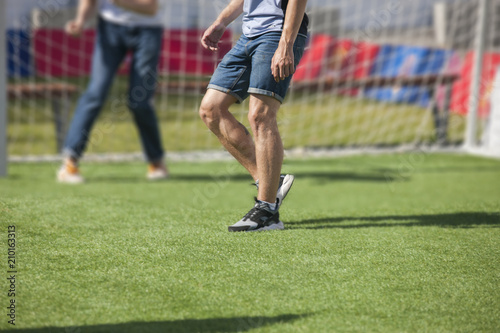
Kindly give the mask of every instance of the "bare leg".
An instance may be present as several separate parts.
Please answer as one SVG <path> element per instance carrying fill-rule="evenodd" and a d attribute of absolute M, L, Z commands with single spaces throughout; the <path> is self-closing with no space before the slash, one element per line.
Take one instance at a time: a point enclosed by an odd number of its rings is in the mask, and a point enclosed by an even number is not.
<path fill-rule="evenodd" d="M 231 95 L 212 89 L 208 89 L 202 101 L 199 112 L 200 116 L 207 126 L 217 137 L 221 143 L 228 151 L 242 166 L 246 168 L 255 181 L 258 179 L 257 168 L 255 154 L 255 145 L 250 134 L 244 125 L 237 121 L 229 111 L 229 107 L 236 102 L 236 99 Z"/>
<path fill-rule="evenodd" d="M 248 116 L 255 139 L 256 163 L 258 172 L 259 186 L 259 190 L 257 199 L 272 203 L 276 202 L 276 194 L 278 189 L 281 169 L 284 155 L 283 146 L 277 124 L 277 113 L 281 105 L 279 101 L 271 97 L 257 94 L 251 94 L 250 99 Z"/>

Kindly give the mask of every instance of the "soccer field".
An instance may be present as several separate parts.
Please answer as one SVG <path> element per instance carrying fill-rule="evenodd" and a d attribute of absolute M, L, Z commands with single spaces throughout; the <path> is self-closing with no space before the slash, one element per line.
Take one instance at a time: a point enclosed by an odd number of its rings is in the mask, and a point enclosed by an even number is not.
<path fill-rule="evenodd" d="M 355 156 L 332 159 L 286 160 L 282 171 L 296 175 L 296 181 L 280 212 L 286 230 L 257 233 L 228 233 L 226 229 L 250 209 L 256 192 L 244 170 L 234 162 L 174 163 L 170 165 L 172 176 L 167 182 L 147 183 L 144 163 L 84 164 L 82 170 L 88 182 L 80 187 L 55 184 L 56 164 L 11 164 L 8 178 L 0 180 L 0 208 L 2 268 L 0 332 L 13 329 L 8 317 L 10 300 L 15 299 L 15 332 L 376 332 L 498 332 L 500 326 L 500 161 L 460 155 L 431 155 L 421 152 L 396 155 Z M 8 296 L 8 226 L 15 226 L 15 296 Z"/>

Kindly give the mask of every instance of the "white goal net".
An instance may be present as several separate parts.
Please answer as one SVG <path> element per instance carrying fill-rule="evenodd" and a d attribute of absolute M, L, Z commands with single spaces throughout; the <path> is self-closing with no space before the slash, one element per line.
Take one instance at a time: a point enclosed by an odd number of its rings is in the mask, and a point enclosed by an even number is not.
<path fill-rule="evenodd" d="M 309 0 L 307 10 L 311 22 L 307 49 L 294 77 L 291 88 L 279 115 L 280 130 L 286 149 L 379 148 L 425 145 L 456 146 L 463 145 L 470 120 L 474 119 L 473 143 L 481 145 L 490 123 L 492 90 L 500 61 L 500 0 L 415 1 L 405 0 Z M 54 155 L 59 153 L 77 101 L 87 84 L 95 34 L 94 22 L 90 22 L 81 38 L 73 38 L 64 33 L 63 24 L 74 15 L 76 0 L 6 0 L 3 14 L 6 26 L 7 138 L 8 156 L 15 157 Z M 224 36 L 219 53 L 215 54 L 203 50 L 199 42 L 202 33 L 229 1 L 225 0 L 174 0 L 163 2 L 164 29 L 157 93 L 154 99 L 166 152 L 220 151 L 220 145 L 198 117 L 198 109 L 207 83 L 215 67 L 241 33 L 240 19 L 232 24 Z M 131 117 L 126 107 L 127 73 L 130 58 L 126 58 L 120 69 L 89 142 L 87 154 L 116 154 L 141 152 L 140 142 Z M 242 123 L 247 125 L 247 103 L 234 106 L 231 110 Z M 479 55 L 481 59 L 478 75 L 475 58 Z M 468 117 L 471 107 L 475 109 L 472 117 Z M 486 20 L 481 31 L 481 20 Z"/>

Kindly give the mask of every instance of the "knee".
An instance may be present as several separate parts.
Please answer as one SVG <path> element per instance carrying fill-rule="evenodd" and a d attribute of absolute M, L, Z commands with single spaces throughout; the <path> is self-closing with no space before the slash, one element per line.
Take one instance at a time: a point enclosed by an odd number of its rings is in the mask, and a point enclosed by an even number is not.
<path fill-rule="evenodd" d="M 209 129 L 213 130 L 217 129 L 220 119 L 221 111 L 219 106 L 212 102 L 208 100 L 203 100 L 200 106 L 199 113 L 200 118 L 202 119 Z"/>
<path fill-rule="evenodd" d="M 273 124 L 276 120 L 275 116 L 275 112 L 264 106 L 260 106 L 262 107 L 253 108 L 249 111 L 248 115 L 248 119 L 253 131 L 256 132 L 260 129 L 264 128 L 269 125 Z"/>
<path fill-rule="evenodd" d="M 84 92 L 84 93 L 82 97 L 84 99 L 86 104 L 94 106 L 102 106 L 102 104 L 104 104 L 106 98 L 106 94 L 102 93 L 102 92 L 95 89 L 89 88 Z"/>
<path fill-rule="evenodd" d="M 131 92 L 128 94 L 127 103 L 129 108 L 133 113 L 142 112 L 146 112 L 153 109 L 153 97 L 151 93 L 148 93 L 144 92 L 144 93 L 139 95 Z"/>

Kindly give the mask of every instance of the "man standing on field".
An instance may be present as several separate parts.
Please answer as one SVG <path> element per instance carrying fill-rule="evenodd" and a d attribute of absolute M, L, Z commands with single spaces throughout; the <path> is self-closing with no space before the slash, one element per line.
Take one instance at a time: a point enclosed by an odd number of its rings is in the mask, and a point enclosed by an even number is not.
<path fill-rule="evenodd" d="M 161 48 L 163 29 L 162 14 L 160 8 L 164 6 L 166 0 L 80 0 L 76 18 L 67 23 L 65 32 L 76 37 L 82 34 L 85 23 L 97 9 L 99 16 L 89 84 L 85 92 L 79 100 L 64 145 L 64 160 L 57 174 L 58 181 L 63 183 L 78 184 L 84 181 L 79 169 L 79 163 L 89 142 L 91 131 L 103 107 L 113 80 L 121 63 L 130 50 L 132 54 L 127 99 L 127 105 L 132 113 L 148 163 L 147 177 L 150 181 L 168 178 L 168 170 L 164 162 L 164 151 L 161 139 L 160 130 L 153 101 L 157 80 L 157 69 Z"/>
<path fill-rule="evenodd" d="M 243 34 L 233 48 L 224 58 L 214 73 L 200 107 L 200 116 L 208 127 L 218 138 L 221 143 L 248 171 L 255 181 L 258 191 L 254 206 L 240 221 L 228 227 L 229 231 L 244 231 L 284 229 L 284 225 L 280 220 L 278 211 L 294 180 L 293 175 L 280 175 L 284 152 L 277 124 L 277 113 L 285 96 L 295 69 L 302 56 L 306 40 L 308 19 L 305 10 L 307 0 L 232 0 L 215 21 L 204 33 L 201 40 L 202 46 L 213 51 L 218 49 L 217 45 L 227 26 L 243 12 Z M 229 111 L 229 107 L 235 103 L 240 103 L 250 95 L 248 117 L 254 137 L 255 143 L 243 124 L 237 121 Z"/>

